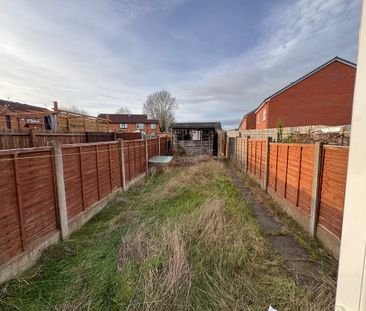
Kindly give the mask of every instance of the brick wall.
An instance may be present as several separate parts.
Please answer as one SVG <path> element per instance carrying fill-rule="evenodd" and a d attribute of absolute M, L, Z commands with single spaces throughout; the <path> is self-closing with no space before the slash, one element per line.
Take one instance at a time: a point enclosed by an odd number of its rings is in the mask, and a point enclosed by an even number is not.
<path fill-rule="evenodd" d="M 267 110 L 268 128 L 275 128 L 277 120 L 281 118 L 285 127 L 291 127 L 307 125 L 345 125 L 351 123 L 352 103 L 356 69 L 340 62 L 335 61 L 302 81 L 298 83 L 276 96 L 270 99 L 269 104 L 269 112 Z M 265 124 L 261 122 L 256 128 L 265 128 Z M 262 109 L 259 112 L 261 118 Z"/>
<path fill-rule="evenodd" d="M 240 131 L 241 130 L 255 129 L 256 127 L 256 118 L 255 113 L 253 113 L 244 118 L 244 119 L 240 127 Z"/>
<path fill-rule="evenodd" d="M 137 131 L 136 124 L 136 123 L 127 124 L 127 129 L 122 129 L 120 128 L 120 124 L 110 124 L 110 130 L 112 131 L 129 132 L 133 132 Z M 156 129 L 151 129 L 151 124 L 144 124 L 144 128 L 145 129 L 141 130 L 147 134 L 151 134 L 156 133 L 156 134 L 160 133 L 160 125 L 158 124 L 156 124 Z"/>

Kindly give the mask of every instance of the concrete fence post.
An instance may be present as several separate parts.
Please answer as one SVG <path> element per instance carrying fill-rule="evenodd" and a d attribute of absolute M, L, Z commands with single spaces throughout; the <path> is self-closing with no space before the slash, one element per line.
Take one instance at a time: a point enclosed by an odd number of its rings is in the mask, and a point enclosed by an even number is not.
<path fill-rule="evenodd" d="M 269 167 L 270 149 L 270 147 L 271 137 L 266 137 L 266 141 L 265 143 L 266 147 L 265 162 L 264 173 L 263 190 L 267 192 L 268 185 Z"/>
<path fill-rule="evenodd" d="M 64 241 L 69 237 L 68 219 L 67 212 L 66 197 L 64 179 L 64 175 L 63 164 L 61 144 L 59 141 L 53 141 L 52 144 L 54 151 L 54 158 L 55 174 L 57 194 L 58 209 L 60 225 L 61 237 Z"/>
<path fill-rule="evenodd" d="M 120 153 L 120 169 L 122 188 L 124 190 L 126 190 L 126 183 L 125 170 L 125 166 L 124 149 L 124 142 L 121 138 L 119 141 L 118 139 L 118 146 Z"/>
<path fill-rule="evenodd" d="M 149 139 L 145 138 L 145 149 L 146 165 L 146 173 L 148 173 L 148 167 L 149 169 L 148 164 L 148 159 L 149 161 L 148 152 L 148 140 Z"/>
<path fill-rule="evenodd" d="M 310 215 L 309 232 L 312 237 L 314 237 L 316 233 L 316 229 L 318 220 L 318 214 L 320 194 L 320 189 L 321 181 L 320 181 L 322 166 L 322 143 L 317 141 L 314 145 L 314 149 L 313 172 L 313 178 L 312 185 L 311 200 Z"/>
<path fill-rule="evenodd" d="M 230 139 L 228 135 L 226 137 L 226 144 L 225 157 L 228 158 L 230 157 L 229 152 L 229 146 L 230 142 L 229 138 Z"/>

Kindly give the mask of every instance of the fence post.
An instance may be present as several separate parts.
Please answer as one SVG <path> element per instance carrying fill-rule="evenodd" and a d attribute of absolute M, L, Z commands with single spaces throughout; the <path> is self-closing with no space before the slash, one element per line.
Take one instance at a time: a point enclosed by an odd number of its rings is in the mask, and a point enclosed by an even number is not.
<path fill-rule="evenodd" d="M 121 139 L 119 139 L 118 142 L 118 144 L 120 152 L 120 171 L 121 177 L 122 189 L 125 190 L 126 188 L 125 168 L 124 153 L 124 141 Z"/>
<path fill-rule="evenodd" d="M 228 158 L 229 158 L 229 146 L 230 140 L 229 142 L 229 137 L 227 134 L 226 139 L 226 144 L 225 157 Z"/>
<path fill-rule="evenodd" d="M 266 137 L 266 143 L 265 141 L 266 147 L 265 164 L 264 171 L 263 191 L 267 191 L 268 184 L 269 168 L 270 147 L 271 138 L 272 137 Z"/>
<path fill-rule="evenodd" d="M 312 237 L 315 237 L 318 218 L 318 214 L 320 194 L 320 179 L 322 167 L 322 143 L 317 141 L 314 145 L 314 149 L 313 172 L 312 190 L 311 197 L 310 215 L 309 232 Z"/>
<path fill-rule="evenodd" d="M 161 155 L 161 147 L 160 136 L 158 136 L 158 151 L 159 153 L 157 154 Z"/>
<path fill-rule="evenodd" d="M 36 133 L 34 129 L 31 129 L 30 132 L 30 143 L 31 147 L 37 147 L 37 140 Z"/>
<path fill-rule="evenodd" d="M 59 217 L 60 225 L 61 237 L 63 240 L 67 239 L 69 234 L 68 223 L 67 209 L 66 200 L 64 177 L 63 163 L 62 154 L 61 143 L 58 141 L 52 141 L 52 145 L 54 149 L 54 155 L 55 175 L 57 192 L 58 208 Z"/>
<path fill-rule="evenodd" d="M 145 149 L 146 165 L 146 173 L 148 173 L 148 159 L 149 161 L 148 154 L 148 140 L 149 139 L 145 138 Z"/>

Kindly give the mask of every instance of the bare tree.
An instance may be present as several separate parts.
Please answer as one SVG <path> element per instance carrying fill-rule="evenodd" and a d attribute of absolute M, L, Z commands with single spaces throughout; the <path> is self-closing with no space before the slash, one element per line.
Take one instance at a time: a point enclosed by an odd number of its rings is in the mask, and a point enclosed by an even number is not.
<path fill-rule="evenodd" d="M 164 131 L 168 130 L 172 123 L 174 122 L 175 118 L 174 114 L 176 109 L 178 109 L 178 106 L 176 102 L 176 98 L 172 96 L 167 90 L 162 90 L 151 94 L 148 96 L 146 101 L 143 105 L 143 113 L 147 114 L 151 118 L 159 120 L 161 130 Z"/>
<path fill-rule="evenodd" d="M 116 112 L 116 113 L 121 114 L 131 114 L 131 113 L 130 109 L 126 106 L 123 106 L 119 108 Z"/>
<path fill-rule="evenodd" d="M 74 105 L 71 106 L 63 108 L 60 109 L 76 113 L 87 115 L 89 115 L 88 111 L 84 109 L 78 107 Z"/>

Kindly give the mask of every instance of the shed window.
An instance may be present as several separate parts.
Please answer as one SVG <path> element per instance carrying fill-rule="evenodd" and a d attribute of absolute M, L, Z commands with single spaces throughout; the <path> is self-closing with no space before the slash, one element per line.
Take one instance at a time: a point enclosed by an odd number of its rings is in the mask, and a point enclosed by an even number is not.
<path fill-rule="evenodd" d="M 264 110 L 263 113 L 262 120 L 265 121 L 266 119 L 266 110 Z"/>
<path fill-rule="evenodd" d="M 121 123 L 119 126 L 120 129 L 127 129 L 128 128 L 128 124 L 124 123 Z"/>
<path fill-rule="evenodd" d="M 136 125 L 136 129 L 144 129 L 144 123 L 137 123 Z"/>

